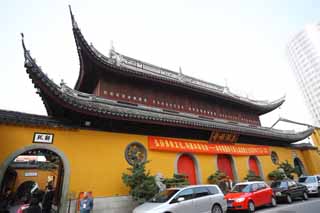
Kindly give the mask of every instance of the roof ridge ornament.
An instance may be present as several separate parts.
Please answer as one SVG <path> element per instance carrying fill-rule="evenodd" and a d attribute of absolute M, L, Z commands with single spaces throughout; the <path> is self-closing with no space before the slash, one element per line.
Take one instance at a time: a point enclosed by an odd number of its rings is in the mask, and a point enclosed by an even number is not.
<path fill-rule="evenodd" d="M 34 60 L 34 61 L 36 60 L 31 58 L 30 53 L 29 49 L 28 51 L 25 45 L 24 39 L 24 35 L 21 31 L 21 36 L 22 46 L 23 48 L 25 61 L 24 64 L 25 67 L 29 68 L 33 67 L 32 62 L 32 60 Z"/>
<path fill-rule="evenodd" d="M 110 57 L 111 58 L 116 55 L 116 53 L 113 40 L 110 41 L 109 58 Z"/>
<path fill-rule="evenodd" d="M 71 5 L 69 5 L 69 10 L 71 18 L 73 28 L 75 29 L 79 29 L 78 26 L 77 22 L 76 21 L 72 12 Z"/>
<path fill-rule="evenodd" d="M 114 43 L 112 39 L 110 42 L 110 50 L 115 51 Z"/>
<path fill-rule="evenodd" d="M 179 68 L 178 78 L 180 81 L 184 81 L 185 79 L 183 72 L 182 74 L 182 69 L 180 65 Z"/>

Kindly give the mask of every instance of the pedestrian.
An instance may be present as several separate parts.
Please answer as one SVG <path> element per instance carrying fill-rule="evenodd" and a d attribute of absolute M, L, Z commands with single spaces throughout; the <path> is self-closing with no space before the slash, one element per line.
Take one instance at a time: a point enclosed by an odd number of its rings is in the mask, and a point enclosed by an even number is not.
<path fill-rule="evenodd" d="M 49 213 L 51 212 L 52 204 L 54 196 L 54 193 L 53 188 L 51 184 L 48 185 L 43 197 L 42 202 L 42 213 Z"/>
<path fill-rule="evenodd" d="M 85 193 L 84 191 L 84 196 L 80 201 L 80 213 L 90 213 L 92 211 L 93 207 L 93 200 L 86 191 Z"/>
<path fill-rule="evenodd" d="M 41 213 L 41 209 L 39 205 L 38 200 L 36 197 L 32 197 L 30 203 L 28 207 L 23 210 L 22 209 L 22 213 Z"/>
<path fill-rule="evenodd" d="M 10 205 L 12 204 L 12 193 L 10 189 L 8 187 L 5 191 L 5 193 L 0 196 L 0 211 L 1 213 L 5 213 L 9 212 Z"/>

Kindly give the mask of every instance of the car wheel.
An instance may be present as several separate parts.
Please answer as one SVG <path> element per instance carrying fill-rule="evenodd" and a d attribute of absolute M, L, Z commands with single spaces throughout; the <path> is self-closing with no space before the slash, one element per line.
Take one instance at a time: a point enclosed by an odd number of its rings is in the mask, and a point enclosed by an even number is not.
<path fill-rule="evenodd" d="M 277 202 L 275 198 L 272 196 L 271 201 L 271 206 L 273 207 L 277 206 Z"/>
<path fill-rule="evenodd" d="M 303 192 L 303 198 L 304 200 L 308 200 L 309 197 L 308 196 L 307 192 Z"/>
<path fill-rule="evenodd" d="M 318 197 L 320 197 L 320 186 L 318 189 Z"/>
<path fill-rule="evenodd" d="M 248 212 L 250 213 L 255 211 L 255 206 L 253 202 L 254 201 L 249 201 L 248 204 Z"/>
<path fill-rule="evenodd" d="M 286 198 L 287 203 L 291 204 L 292 203 L 292 199 L 290 195 L 287 195 Z"/>
<path fill-rule="evenodd" d="M 221 208 L 218 204 L 215 204 L 212 208 L 211 212 L 214 213 L 223 213 L 222 209 Z"/>

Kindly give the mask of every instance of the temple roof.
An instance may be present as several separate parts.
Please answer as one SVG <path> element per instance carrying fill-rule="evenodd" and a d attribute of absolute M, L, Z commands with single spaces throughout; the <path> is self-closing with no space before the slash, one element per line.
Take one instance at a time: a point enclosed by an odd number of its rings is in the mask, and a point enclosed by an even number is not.
<path fill-rule="evenodd" d="M 227 87 L 211 83 L 189 76 L 182 74 L 182 72 L 176 72 L 141 61 L 124 55 L 117 52 L 112 48 L 110 51 L 109 57 L 99 52 L 93 45 L 88 43 L 84 37 L 70 9 L 74 36 L 80 61 L 80 70 L 78 79 L 75 86 L 75 89 L 83 92 L 88 92 L 87 86 L 96 78 L 96 69 L 92 69 L 92 64 L 106 71 L 126 75 L 157 82 L 189 90 L 201 94 L 209 95 L 211 97 L 227 101 L 230 103 L 243 106 L 260 115 L 271 111 L 277 108 L 283 104 L 285 100 L 285 96 L 273 101 L 267 101 L 253 100 L 249 98 L 240 96 L 231 92 Z M 86 64 L 90 60 L 90 64 L 86 69 Z"/>
<path fill-rule="evenodd" d="M 44 126 L 56 128 L 76 128 L 76 127 L 66 120 L 63 120 L 50 117 L 46 116 L 31 114 L 20 112 L 4 110 L 0 110 L 0 123 L 5 124 L 23 125 L 36 126 Z"/>
<path fill-rule="evenodd" d="M 26 48 L 22 39 L 24 53 L 26 70 L 35 87 L 38 89 L 38 93 L 42 98 L 45 104 L 49 116 L 67 119 L 68 114 L 64 111 L 70 111 L 78 113 L 79 116 L 89 116 L 107 120 L 110 119 L 132 121 L 140 123 L 161 125 L 166 126 L 170 126 L 183 127 L 191 129 L 198 129 L 211 131 L 216 130 L 231 132 L 246 136 L 252 136 L 257 138 L 261 138 L 272 141 L 273 140 L 288 143 L 299 141 L 311 135 L 314 129 L 310 126 L 307 130 L 300 132 L 278 130 L 270 128 L 250 125 L 221 119 L 213 119 L 188 113 L 174 112 L 156 108 L 106 99 L 90 94 L 80 92 L 70 88 L 64 84 L 58 85 L 48 78 L 48 77 L 37 64 L 35 60 L 31 57 L 30 52 Z"/>

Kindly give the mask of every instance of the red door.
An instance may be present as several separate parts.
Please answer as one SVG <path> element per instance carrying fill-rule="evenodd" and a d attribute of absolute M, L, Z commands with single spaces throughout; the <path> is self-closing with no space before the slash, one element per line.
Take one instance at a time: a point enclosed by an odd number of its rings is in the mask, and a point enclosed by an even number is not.
<path fill-rule="evenodd" d="M 188 180 L 191 185 L 193 185 L 197 183 L 195 171 L 195 167 L 193 159 L 190 156 L 186 155 L 181 155 L 178 161 L 178 173 L 180 174 L 184 174 L 188 176 Z"/>
<path fill-rule="evenodd" d="M 250 155 L 249 162 L 249 166 L 250 170 L 254 172 L 255 174 L 255 175 L 259 176 L 260 175 L 257 159 L 255 157 L 251 156 Z"/>
<path fill-rule="evenodd" d="M 231 161 L 230 156 L 226 155 L 218 155 L 218 169 L 226 174 L 231 179 L 234 181 L 234 176 L 233 172 L 232 165 Z"/>

